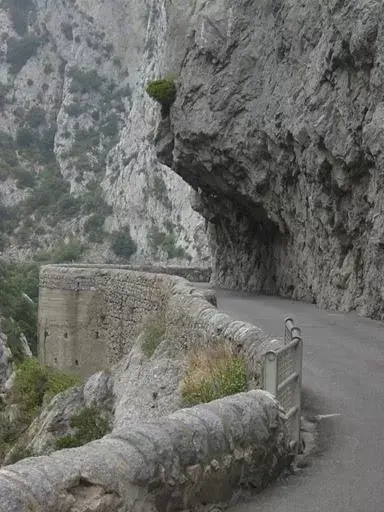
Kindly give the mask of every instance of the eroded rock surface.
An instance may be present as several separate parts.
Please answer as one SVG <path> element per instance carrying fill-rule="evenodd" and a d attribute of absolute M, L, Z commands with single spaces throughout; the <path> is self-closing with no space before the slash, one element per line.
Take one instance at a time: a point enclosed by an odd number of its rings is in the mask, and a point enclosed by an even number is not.
<path fill-rule="evenodd" d="M 383 4 L 380 0 L 338 1 L 307 0 L 301 3 L 284 0 L 238 1 L 214 0 L 208 3 L 197 1 L 182 44 L 185 51 L 180 62 L 177 99 L 169 120 L 164 120 L 157 136 L 159 154 L 162 160 L 191 184 L 197 192 L 193 205 L 209 222 L 211 244 L 214 252 L 216 281 L 226 286 L 272 293 L 310 301 L 329 308 L 351 310 L 380 319 L 384 318 L 384 258 L 383 129 L 384 109 L 382 97 L 384 49 Z M 180 12 L 172 1 L 169 34 L 181 27 Z M 175 56 L 174 43 L 169 41 L 169 56 Z M 175 3 L 180 8 L 187 3 L 181 0 Z"/>

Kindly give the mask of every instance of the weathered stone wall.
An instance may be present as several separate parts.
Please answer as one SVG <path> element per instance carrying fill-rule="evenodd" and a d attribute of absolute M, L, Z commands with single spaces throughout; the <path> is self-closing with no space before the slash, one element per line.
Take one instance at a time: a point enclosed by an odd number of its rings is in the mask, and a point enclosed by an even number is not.
<path fill-rule="evenodd" d="M 238 489 L 250 487 L 260 490 L 274 477 L 290 459 L 285 417 L 278 404 L 268 393 L 258 390 L 229 397 L 205 405 L 179 411 L 156 422 L 121 430 L 115 430 L 111 435 L 80 448 L 58 451 L 49 456 L 27 459 L 0 470 L 0 512 L 56 511 L 81 512 L 92 510 L 100 512 L 160 512 L 192 509 L 199 510 L 200 506 L 212 503 L 229 503 Z"/>
<path fill-rule="evenodd" d="M 87 376 L 103 367 L 108 367 L 120 360 L 123 354 L 128 352 L 133 344 L 145 315 L 159 308 L 164 296 L 168 294 L 172 278 L 165 275 L 145 273 L 115 268 L 46 266 L 41 269 L 40 279 L 38 329 L 39 341 L 39 357 L 42 362 L 65 371 L 75 371 Z"/>
<path fill-rule="evenodd" d="M 114 364 L 130 351 L 147 318 L 161 311 L 166 315 L 167 331 L 174 341 L 179 343 L 181 350 L 191 346 L 194 341 L 222 338 L 234 343 L 238 350 L 245 353 L 249 369 L 250 380 L 259 386 L 261 377 L 260 357 L 261 353 L 280 341 L 274 341 L 260 329 L 249 324 L 235 321 L 229 316 L 217 310 L 214 297 L 211 292 L 198 289 L 185 279 L 172 275 L 129 270 L 125 267 L 69 266 L 49 265 L 41 268 L 38 324 L 39 336 L 39 357 L 42 362 L 65 371 L 77 372 L 85 376 Z"/>
<path fill-rule="evenodd" d="M 179 276 L 193 282 L 209 282 L 212 275 L 212 267 L 187 267 L 167 265 L 120 265 L 112 264 L 114 265 L 98 264 L 61 264 L 60 267 L 79 268 L 102 268 L 104 269 L 109 268 L 125 270 L 130 270 Z"/>

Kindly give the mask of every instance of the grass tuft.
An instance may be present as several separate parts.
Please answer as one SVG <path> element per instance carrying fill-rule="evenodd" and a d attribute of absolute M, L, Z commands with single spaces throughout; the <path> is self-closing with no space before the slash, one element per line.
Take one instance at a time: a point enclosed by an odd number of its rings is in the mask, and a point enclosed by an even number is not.
<path fill-rule="evenodd" d="M 225 342 L 213 347 L 200 347 L 191 352 L 189 358 L 187 371 L 182 384 L 182 398 L 185 405 L 190 406 L 208 402 L 231 395 L 245 391 L 247 387 L 246 365 L 243 357 L 235 353 L 233 348 L 230 344 Z"/>
<path fill-rule="evenodd" d="M 148 316 L 144 320 L 142 329 L 143 335 L 142 350 L 147 357 L 151 357 L 163 339 L 166 333 L 167 327 L 167 320 L 165 311 L 162 310 Z"/>

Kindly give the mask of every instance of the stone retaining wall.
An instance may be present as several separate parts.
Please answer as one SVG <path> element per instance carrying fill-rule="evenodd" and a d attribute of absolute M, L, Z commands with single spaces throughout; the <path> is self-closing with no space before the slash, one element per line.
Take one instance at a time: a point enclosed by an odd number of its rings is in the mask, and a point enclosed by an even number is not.
<path fill-rule="evenodd" d="M 260 490 L 286 465 L 290 458 L 285 417 L 274 398 L 264 391 L 254 390 L 196 407 L 179 411 L 153 423 L 148 423 L 125 430 L 115 430 L 111 435 L 80 448 L 64 450 L 45 457 L 30 458 L 0 470 L 0 512 L 85 512 L 91 510 L 99 512 L 164 512 L 194 510 L 211 503 L 230 503 L 239 489 L 250 488 Z"/>
<path fill-rule="evenodd" d="M 192 345 L 193 341 L 205 338 L 206 342 L 219 338 L 228 340 L 235 345 L 238 351 L 245 353 L 251 379 L 256 387 L 261 384 L 261 354 L 268 349 L 277 347 L 281 342 L 273 340 L 260 329 L 250 324 L 232 319 L 229 315 L 220 312 L 215 306 L 215 297 L 212 291 L 202 290 L 179 276 L 130 270 L 125 267 L 75 266 L 64 266 L 48 265 L 41 268 L 38 325 L 39 347 L 39 357 L 42 363 L 56 367 L 64 371 L 76 372 L 87 376 L 101 369 L 109 368 L 130 351 L 146 320 L 162 312 L 166 317 L 168 335 L 180 343 L 181 349 Z"/>

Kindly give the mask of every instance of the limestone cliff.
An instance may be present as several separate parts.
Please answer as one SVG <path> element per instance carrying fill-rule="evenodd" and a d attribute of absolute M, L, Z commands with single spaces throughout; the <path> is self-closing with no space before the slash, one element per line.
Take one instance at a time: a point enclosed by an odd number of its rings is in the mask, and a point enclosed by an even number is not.
<path fill-rule="evenodd" d="M 158 134 L 158 153 L 163 160 L 196 189 L 195 207 L 209 221 L 211 242 L 214 251 L 216 280 L 223 285 L 283 295 L 342 310 L 356 310 L 361 314 L 384 319 L 384 211 L 383 174 L 384 110 L 383 97 L 384 32 L 383 28 L 384 4 L 379 0 L 307 0 L 300 2 L 289 0 L 218 0 L 193 2 L 194 12 L 188 11 L 189 2 L 182 0 L 169 1 L 168 55 L 180 64 L 177 100 Z M 175 40 L 179 43 L 180 55 L 175 54 Z"/>
<path fill-rule="evenodd" d="M 126 233 L 126 225 L 137 249 L 131 261 L 161 260 L 205 262 L 208 257 L 203 219 L 191 209 L 189 199 L 190 187 L 181 179 L 158 162 L 152 142 L 158 107 L 145 93 L 145 83 L 175 69 L 168 67 L 164 47 L 164 36 L 167 23 L 165 9 L 161 2 L 120 0 L 2 0 L 0 9 L 0 254 L 13 259 L 29 259 L 37 253 L 43 261 L 46 253 L 62 241 L 70 242 L 77 248 L 66 260 L 76 259 L 82 253 L 83 259 L 96 262 L 119 261 L 111 248 L 111 234 Z M 124 256 L 124 248 L 116 253 Z"/>

